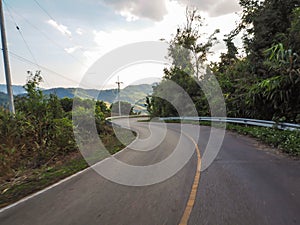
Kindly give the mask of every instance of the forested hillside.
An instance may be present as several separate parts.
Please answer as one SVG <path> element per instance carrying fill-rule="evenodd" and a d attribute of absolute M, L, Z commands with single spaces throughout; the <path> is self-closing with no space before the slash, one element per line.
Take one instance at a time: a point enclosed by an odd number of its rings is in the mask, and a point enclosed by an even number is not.
<path fill-rule="evenodd" d="M 6 108 L 8 108 L 8 95 L 2 92 L 0 92 L 0 106 Z"/>
<path fill-rule="evenodd" d="M 107 148 L 110 153 L 114 153 L 124 147 L 122 143 L 116 138 L 112 127 L 105 123 L 104 118 L 111 115 L 111 111 L 103 101 L 95 101 L 87 99 L 76 99 L 76 106 L 74 110 L 73 105 L 73 99 L 67 98 L 60 99 L 55 95 L 45 95 L 39 86 L 42 81 L 39 71 L 35 73 L 31 73 L 28 81 L 24 87 L 27 94 L 15 97 L 15 105 L 16 111 L 15 115 L 11 114 L 6 108 L 0 106 L 0 190 L 1 194 L 0 201 L 0 206 L 25 195 L 35 190 L 45 186 L 86 167 L 87 165 L 80 154 L 77 143 L 74 137 L 74 132 L 80 132 L 87 137 L 91 136 L 88 130 L 79 129 L 77 124 L 72 120 L 72 115 L 78 118 L 82 118 L 81 122 L 86 123 L 90 114 L 95 115 L 93 119 L 95 122 L 97 131 L 103 143 Z M 24 185 L 25 191 L 20 190 L 19 185 Z M 33 186 L 25 186 L 30 182 Z M 88 142 L 90 148 L 93 142 Z M 95 160 L 101 160 L 95 156 Z M 124 130 L 125 134 L 130 131 Z M 94 112 L 90 113 L 94 108 Z"/>
<path fill-rule="evenodd" d="M 14 95 L 18 95 L 26 93 L 26 91 L 22 85 L 12 85 L 12 87 Z M 5 93 L 7 93 L 7 88 L 5 84 L 0 84 L 0 92 Z"/>
<path fill-rule="evenodd" d="M 99 91 L 95 89 L 85 89 L 67 88 L 59 87 L 61 88 L 40 89 L 45 95 L 49 95 L 54 94 L 60 99 L 65 98 L 74 98 L 76 91 L 79 91 L 81 96 L 87 98 L 92 98 L 109 103 L 110 104 L 117 100 L 117 89 L 108 89 Z M 152 84 L 141 84 L 139 85 L 130 85 L 122 89 L 121 88 L 120 101 L 128 102 L 135 106 L 140 110 L 145 111 L 144 105 L 146 96 L 152 93 Z M 7 108 L 8 100 L 6 93 L 6 85 L 0 85 L 0 106 L 3 106 Z M 13 91 L 14 95 L 25 95 L 26 91 L 23 86 L 13 85 Z"/>

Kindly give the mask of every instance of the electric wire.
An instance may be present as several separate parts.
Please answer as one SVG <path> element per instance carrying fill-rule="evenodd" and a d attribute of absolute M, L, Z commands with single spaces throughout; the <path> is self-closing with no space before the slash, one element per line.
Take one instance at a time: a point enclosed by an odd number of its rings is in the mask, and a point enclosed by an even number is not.
<path fill-rule="evenodd" d="M 33 0 L 42 11 L 53 21 L 58 24 L 61 24 L 57 21 L 59 20 L 57 20 L 52 16 L 51 15 L 37 0 Z M 84 55 L 84 52 L 81 47 L 78 43 L 74 41 L 70 35 L 64 31 L 64 33 L 69 39 L 69 40 L 73 45 L 78 46 L 79 46 L 78 50 L 82 52 Z"/>
<path fill-rule="evenodd" d="M 17 23 L 12 14 L 9 7 L 6 3 L 6 1 L 3 1 L 8 13 L 10 17 L 14 23 L 15 27 L 20 35 L 22 39 L 25 44 L 28 51 L 35 62 L 37 62 L 36 58 L 35 57 L 29 46 L 22 33 L 20 27 Z M 39 63 L 35 63 L 37 64 Z"/>
<path fill-rule="evenodd" d="M 87 65 L 82 62 L 82 61 L 75 57 L 71 54 L 65 51 L 65 48 L 59 44 L 51 38 L 44 32 L 39 28 L 33 24 L 26 18 L 20 14 L 19 13 L 15 13 L 14 11 L 5 0 L 3 0 L 4 3 L 11 18 L 15 25 L 15 26 L 24 42 L 33 60 L 33 61 L 30 60 L 11 51 L 8 52 L 12 57 L 22 62 L 32 65 L 36 66 L 50 73 L 62 78 L 75 84 L 78 85 L 78 81 L 72 79 L 47 67 L 39 64 L 34 56 L 34 55 L 24 37 L 21 32 L 20 27 L 16 22 L 15 18 L 13 17 L 12 12 L 18 16 L 33 28 L 36 30 L 43 36 L 53 44 L 60 49 L 62 49 L 64 53 L 69 55 L 70 56 L 78 62 L 86 67 L 88 67 Z M 54 21 L 56 21 L 45 8 L 40 5 L 36 0 L 34 0 L 40 9 L 41 8 L 47 15 L 48 17 Z M 81 86 L 86 87 L 88 87 L 88 85 L 82 85 L 81 83 Z M 48 83 L 46 79 L 44 80 Z"/>
<path fill-rule="evenodd" d="M 17 23 L 14 17 L 11 12 L 10 8 L 7 4 L 6 1 L 3 1 L 7 11 L 16 28 L 24 43 L 35 64 L 37 66 L 38 70 L 41 70 L 41 68 L 34 55 L 28 43 L 25 39 L 21 31 L 21 29 L 19 25 Z M 48 81 L 45 76 L 41 75 L 47 86 L 50 87 L 50 85 Z"/>
<path fill-rule="evenodd" d="M 34 1 L 42 11 L 44 11 L 49 17 L 51 19 L 54 21 L 56 21 L 48 12 L 45 8 L 41 6 L 41 5 L 38 1 L 34 0 Z"/>
<path fill-rule="evenodd" d="M 86 68 L 90 67 L 89 66 L 76 57 L 70 53 L 67 52 L 63 46 L 56 41 L 54 40 L 50 37 L 44 32 L 39 28 L 31 22 L 25 17 L 22 14 L 18 13 L 16 13 L 10 6 L 10 10 L 19 17 L 23 20 L 34 29 L 40 33 L 43 37 L 49 41 L 59 49 L 69 56 L 71 57 L 80 64 Z M 6 5 L 10 5 L 7 3 L 6 1 Z M 4 1 L 5 3 L 5 0 Z"/>
<path fill-rule="evenodd" d="M 66 76 L 51 69 L 45 66 L 41 65 L 39 65 L 42 69 L 58 76 L 65 79 L 66 80 L 67 80 L 74 83 L 78 84 L 78 81 L 76 81 Z M 32 65 L 36 65 L 37 67 L 37 64 L 28 59 L 13 52 L 9 51 L 8 50 L 9 55 L 10 55 L 15 58 L 21 61 Z"/>

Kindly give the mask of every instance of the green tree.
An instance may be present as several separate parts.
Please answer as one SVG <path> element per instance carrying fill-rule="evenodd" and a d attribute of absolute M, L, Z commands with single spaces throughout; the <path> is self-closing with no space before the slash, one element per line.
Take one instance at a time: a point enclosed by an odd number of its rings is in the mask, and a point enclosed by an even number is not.
<path fill-rule="evenodd" d="M 133 108 L 131 104 L 127 102 L 123 101 L 120 101 L 121 115 L 131 115 L 135 114 L 133 112 Z M 110 108 L 112 116 L 113 115 L 119 115 L 119 102 L 113 102 L 115 103 L 111 104 Z"/>
<path fill-rule="evenodd" d="M 4 149 L 11 150 L 11 156 L 7 158 L 7 160 L 13 158 L 22 159 L 22 164 L 16 164 L 10 160 L 11 165 L 8 167 L 12 169 L 22 166 L 26 168 L 31 167 L 39 167 L 51 159 L 68 153 L 77 150 L 73 136 L 73 127 L 70 119 L 66 117 L 59 100 L 56 95 L 45 96 L 39 87 L 39 85 L 42 80 L 40 71 L 33 73 L 28 71 L 29 78 L 24 87 L 27 92 L 27 95 L 16 98 L 16 116 L 8 115 L 2 115 L 5 122 L 2 127 L 0 136 L 4 138 L 1 141 L 1 150 Z"/>
<path fill-rule="evenodd" d="M 300 69 L 299 56 L 300 52 L 299 25 L 299 19 L 300 13 L 298 0 L 267 0 L 263 1 L 255 0 L 241 0 L 240 3 L 243 9 L 241 21 L 237 28 L 228 35 L 226 42 L 228 50 L 226 54 L 221 54 L 221 62 L 213 65 L 212 67 L 222 87 L 230 116 L 249 117 L 260 119 L 286 120 L 295 122 L 299 121 L 300 114 L 298 92 L 299 94 L 299 76 Z M 243 40 L 246 57 L 242 59 L 233 57 L 236 52 L 231 42 L 240 32 L 244 32 Z"/>
<path fill-rule="evenodd" d="M 207 57 L 210 52 L 211 47 L 217 42 L 216 34 L 220 32 L 217 28 L 207 39 L 205 34 L 201 33 L 200 30 L 204 25 L 204 20 L 201 16 L 196 8 L 191 9 L 187 7 L 186 10 L 186 22 L 185 26 L 181 28 L 179 27 L 176 34 L 174 38 L 170 44 L 169 55 L 173 60 L 173 66 L 178 68 L 189 74 L 194 74 L 197 79 L 202 78 L 200 73 L 204 65 L 207 60 Z M 205 38 L 206 41 L 200 40 Z M 179 65 L 183 63 L 183 66 Z"/>
<path fill-rule="evenodd" d="M 257 0 L 240 0 L 240 4 L 243 9 L 242 19 L 238 27 L 230 35 L 231 38 L 244 31 L 243 39 L 246 52 L 251 63 L 253 63 L 252 73 L 259 77 L 270 77 L 268 70 L 264 65 L 265 58 L 264 51 L 272 47 L 273 44 L 280 43 L 287 43 L 287 35 L 291 27 L 293 17 L 292 16 L 293 11 L 299 6 L 299 0 L 267 0 L 263 1 Z"/>
<path fill-rule="evenodd" d="M 147 98 L 146 105 L 148 110 L 152 116 L 178 116 L 178 112 L 172 104 L 165 99 L 160 98 L 159 96 L 169 96 L 168 99 L 179 105 L 180 101 L 184 101 L 186 93 L 192 100 L 197 109 L 201 115 L 209 115 L 209 108 L 205 97 L 198 83 L 205 78 L 202 73 L 204 69 L 204 65 L 207 60 L 207 56 L 210 52 L 211 47 L 216 43 L 216 39 L 215 35 L 220 31 L 217 30 L 208 37 L 200 32 L 200 29 L 204 23 L 202 18 L 196 9 L 192 9 L 186 8 L 186 23 L 183 27 L 179 27 L 173 39 L 169 43 L 169 57 L 172 63 L 170 68 L 164 68 L 164 74 L 163 81 L 153 88 L 153 95 Z M 192 106 L 183 104 L 181 108 L 184 111 L 188 113 Z M 171 87 L 173 86 L 169 81 L 173 82 L 181 87 L 183 91 L 179 91 Z M 202 40 L 206 38 L 206 42 Z"/>
<path fill-rule="evenodd" d="M 62 107 L 65 112 L 71 112 L 73 107 L 73 99 L 69 98 L 63 98 L 59 100 L 61 101 L 60 102 Z"/>

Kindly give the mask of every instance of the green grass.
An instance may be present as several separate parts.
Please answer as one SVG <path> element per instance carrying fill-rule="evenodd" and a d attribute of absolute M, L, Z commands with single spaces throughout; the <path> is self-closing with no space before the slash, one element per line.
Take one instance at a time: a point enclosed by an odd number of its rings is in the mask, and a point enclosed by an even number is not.
<path fill-rule="evenodd" d="M 278 130 L 279 129 L 269 128 L 249 126 L 244 126 L 231 124 L 227 124 L 227 129 L 234 131 L 240 134 L 252 136 L 252 137 L 256 138 L 264 143 L 269 145 L 273 147 L 281 149 L 284 152 L 290 155 L 295 156 L 300 156 L 300 131 Z"/>
<path fill-rule="evenodd" d="M 23 176 L 17 178 L 12 182 L 8 182 L 1 184 L 0 207 L 3 207 L 20 199 L 26 196 L 44 188 L 59 181 L 60 180 L 73 174 L 84 169 L 88 166 L 84 159 L 79 155 L 77 158 L 58 166 L 48 167 L 43 167 L 38 169 L 27 171 L 23 171 Z"/>
<path fill-rule="evenodd" d="M 82 156 L 79 151 L 60 159 L 56 164 L 52 165 L 44 166 L 39 168 L 33 169 L 24 169 L 20 168 L 16 173 L 17 175 L 13 178 L 0 183 L 0 208 L 6 206 L 42 189 L 63 179 L 84 169 L 88 167 L 88 164 Z M 110 154 L 114 154 L 124 148 L 126 143 L 122 143 L 113 135 L 107 135 L 100 137 Z M 136 135 L 132 131 L 120 128 L 118 128 L 118 132 L 121 132 L 122 138 L 126 138 L 128 144 L 135 139 Z"/>

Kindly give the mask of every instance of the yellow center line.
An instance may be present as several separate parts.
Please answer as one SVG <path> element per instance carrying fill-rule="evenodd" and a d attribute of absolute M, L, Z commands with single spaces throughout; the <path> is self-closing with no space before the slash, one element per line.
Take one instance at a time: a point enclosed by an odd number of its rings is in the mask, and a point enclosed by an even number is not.
<path fill-rule="evenodd" d="M 179 225 L 187 225 L 190 217 L 191 212 L 195 203 L 197 191 L 199 183 L 200 177 L 201 160 L 200 151 L 198 145 L 192 137 L 186 134 L 185 134 L 194 144 L 196 148 L 197 156 L 197 168 L 192 187 L 190 194 L 189 199 L 187 203 L 186 207 L 180 222 Z"/>

